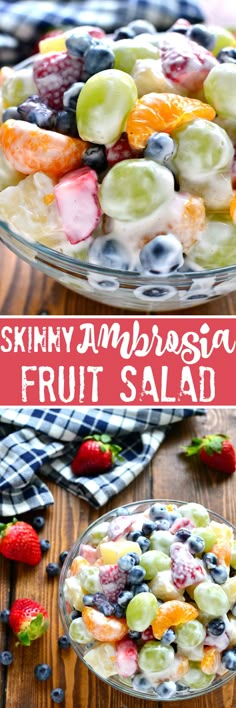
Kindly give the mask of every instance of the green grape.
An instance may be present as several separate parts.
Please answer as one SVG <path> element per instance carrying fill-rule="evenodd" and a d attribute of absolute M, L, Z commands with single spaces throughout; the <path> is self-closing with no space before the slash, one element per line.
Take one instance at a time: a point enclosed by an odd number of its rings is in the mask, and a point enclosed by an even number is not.
<path fill-rule="evenodd" d="M 115 69 L 111 69 L 99 72 L 90 78 L 84 85 L 78 98 L 76 112 L 77 126 L 80 137 L 84 140 L 99 144 L 109 145 L 117 141 L 123 131 L 127 117 L 134 105 L 137 99 L 137 89 L 134 81 L 131 76 Z"/>
<path fill-rule="evenodd" d="M 128 625 L 130 629 L 137 631 L 143 631 L 149 627 L 153 620 L 156 615 L 159 603 L 153 593 L 141 592 L 134 596 L 127 606 L 126 615 L 126 620 Z"/>
<path fill-rule="evenodd" d="M 174 179 L 170 170 L 149 159 L 138 158 L 140 159 L 130 159 L 122 161 L 113 166 L 106 175 L 101 185 L 99 198 L 102 209 L 108 216 L 126 221 L 130 221 L 144 217 L 154 211 L 174 194 Z"/>
<path fill-rule="evenodd" d="M 134 66 L 136 60 L 143 59 L 147 58 L 158 59 L 160 54 L 159 49 L 147 40 L 140 40 L 140 37 L 136 39 L 122 39 L 115 42 L 112 47 L 115 57 L 115 68 L 124 72 L 131 73 Z"/>
<path fill-rule="evenodd" d="M 104 538 L 107 534 L 109 526 L 109 522 L 103 522 L 99 524 L 95 526 L 95 528 L 91 530 L 90 534 L 89 541 L 92 545 L 97 546 Z"/>
<path fill-rule="evenodd" d="M 230 171 L 234 154 L 233 145 L 225 130 L 217 124 L 204 119 L 197 119 L 179 128 L 172 134 L 177 144 L 177 150 L 173 162 L 176 168 L 180 178 L 190 179 L 191 183 L 197 185 L 199 179 L 205 179 L 217 172 Z M 236 65 L 230 65 L 235 67 L 235 79 L 236 77 Z"/>
<path fill-rule="evenodd" d="M 33 79 L 32 66 L 15 72 L 5 80 L 1 89 L 3 98 L 4 108 L 11 106 L 16 106 L 23 102 L 31 95 L 37 94 L 37 89 Z"/>
<path fill-rule="evenodd" d="M 79 579 L 82 587 L 86 593 L 92 594 L 98 592 L 102 592 L 102 589 L 99 578 L 99 567 L 93 566 L 88 566 L 86 565 L 81 567 Z"/>
<path fill-rule="evenodd" d="M 158 571 L 166 570 L 166 569 L 170 568 L 171 562 L 170 557 L 164 553 L 160 551 L 156 550 L 150 550 L 144 553 L 143 553 L 140 559 L 140 565 L 146 570 L 145 580 L 149 580 L 153 579 Z"/>
<path fill-rule="evenodd" d="M 236 540 L 233 541 L 233 546 L 231 560 L 230 564 L 233 569 L 236 570 Z"/>
<path fill-rule="evenodd" d="M 194 599 L 196 603 L 200 610 L 207 613 L 213 617 L 218 617 L 223 615 L 228 612 L 230 606 L 229 601 L 226 594 L 222 588 L 218 585 L 213 583 L 206 582 L 202 582 L 194 589 Z"/>
<path fill-rule="evenodd" d="M 158 550 L 162 552 L 167 555 L 171 554 L 170 553 L 170 547 L 173 542 L 173 534 L 170 533 L 172 532 L 166 531 L 153 531 L 150 537 L 150 548 L 153 550 Z"/>
<path fill-rule="evenodd" d="M 222 49 L 226 47 L 236 47 L 236 41 L 234 35 L 228 30 L 222 27 L 218 26 L 214 26 L 210 25 L 211 26 L 208 26 L 209 31 L 214 33 L 216 38 L 216 41 L 214 46 L 212 50 L 211 50 L 214 56 L 218 56 L 217 55 L 220 51 Z"/>
<path fill-rule="evenodd" d="M 203 673 L 198 662 L 190 662 L 190 667 L 188 672 L 184 676 L 184 681 L 190 688 L 195 689 L 205 689 L 212 684 L 216 674 L 207 674 Z"/>
<path fill-rule="evenodd" d="M 184 624 L 177 627 L 176 630 L 177 642 L 182 647 L 186 647 L 191 649 L 196 647 L 201 644 L 204 640 L 206 635 L 206 631 L 203 625 L 197 620 L 193 620 L 187 622 Z"/>
<path fill-rule="evenodd" d="M 218 214 L 220 215 L 209 215 L 209 219 L 205 230 L 199 242 L 195 244 L 189 253 L 189 257 L 196 263 L 204 269 L 211 269 L 217 267 L 221 268 L 235 264 L 236 260 L 236 227 L 224 213 L 224 215 Z"/>
<path fill-rule="evenodd" d="M 156 641 L 151 641 L 145 643 L 139 653 L 138 661 L 140 669 L 146 673 L 154 672 L 155 673 L 161 672 L 171 666 L 174 660 L 175 655 L 174 650 L 171 646 L 163 646 L 160 642 Z"/>
<path fill-rule="evenodd" d="M 208 103 L 214 107 L 218 115 L 223 117 L 236 118 L 236 65 L 232 63 L 223 63 L 214 67 L 210 72 L 204 82 L 204 92 Z"/>
<path fill-rule="evenodd" d="M 210 526 L 208 527 L 209 526 L 205 527 L 199 527 L 192 529 L 191 534 L 194 535 L 200 536 L 204 539 L 205 547 L 204 552 L 209 552 L 217 540 L 217 538 L 216 534 Z"/>
<path fill-rule="evenodd" d="M 93 635 L 89 632 L 82 618 L 83 617 L 80 617 L 73 620 L 72 621 L 69 630 L 69 635 L 73 641 L 74 641 L 78 642 L 82 644 L 86 644 L 94 640 L 94 639 Z"/>
<path fill-rule="evenodd" d="M 185 504 L 178 507 L 178 511 L 180 512 L 183 517 L 189 518 L 196 527 L 207 527 L 210 521 L 208 512 L 206 508 L 200 504 L 194 502 L 190 502 Z"/>

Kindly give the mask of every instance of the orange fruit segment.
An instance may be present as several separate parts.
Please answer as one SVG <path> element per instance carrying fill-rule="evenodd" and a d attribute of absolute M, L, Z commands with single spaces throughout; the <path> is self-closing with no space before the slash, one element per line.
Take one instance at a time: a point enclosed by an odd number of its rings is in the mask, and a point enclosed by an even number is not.
<path fill-rule="evenodd" d="M 70 569 L 70 575 L 77 575 L 80 573 L 81 567 L 86 565 L 89 566 L 89 562 L 84 558 L 81 556 L 76 556 L 73 560 Z"/>
<path fill-rule="evenodd" d="M 217 557 L 220 564 L 222 563 L 228 566 L 230 565 L 232 554 L 234 537 L 233 536 L 233 531 L 230 527 L 225 524 L 219 523 L 214 521 L 210 521 L 210 526 L 215 533 L 217 538 L 216 542 L 213 546 L 211 550 Z"/>
<path fill-rule="evenodd" d="M 119 641 L 126 635 L 128 631 L 128 627 L 124 618 L 119 619 L 114 616 L 107 617 L 97 610 L 86 605 L 82 613 L 82 617 L 87 628 L 94 637 L 99 641 L 104 642 L 108 642 Z"/>
<path fill-rule="evenodd" d="M 148 93 L 138 100 L 129 114 L 127 121 L 126 128 L 129 143 L 131 147 L 137 150 L 144 149 L 150 136 L 155 132 L 165 132 L 170 133 L 182 124 L 197 118 L 203 118 L 207 120 L 213 120 L 216 114 L 214 109 L 210 106 L 197 99 L 193 99 L 173 94 L 168 94 Z"/>
<path fill-rule="evenodd" d="M 235 192 L 230 204 L 230 215 L 234 223 L 236 223 L 236 192 Z"/>
<path fill-rule="evenodd" d="M 56 132 L 42 129 L 35 125 L 24 121 L 10 119 L 1 125 L 0 132 L 0 139 L 3 152 L 6 158 L 13 167 L 23 174 L 29 174 L 41 171 L 52 177 L 57 178 L 79 167 L 84 150 L 88 147 L 87 143 L 78 138 L 72 138 Z"/>
<path fill-rule="evenodd" d="M 172 600 L 164 603 L 158 607 L 157 613 L 152 623 L 152 628 L 154 636 L 156 639 L 160 640 L 167 629 L 171 628 L 170 627 L 185 623 L 196 618 L 198 614 L 198 610 L 189 603 L 184 603 L 180 601 L 176 600 Z"/>
<path fill-rule="evenodd" d="M 216 647 L 208 647 L 204 648 L 204 655 L 201 661 L 201 670 L 206 674 L 213 674 L 218 672 L 219 664 L 220 664 L 221 656 L 220 652 L 218 651 Z"/>

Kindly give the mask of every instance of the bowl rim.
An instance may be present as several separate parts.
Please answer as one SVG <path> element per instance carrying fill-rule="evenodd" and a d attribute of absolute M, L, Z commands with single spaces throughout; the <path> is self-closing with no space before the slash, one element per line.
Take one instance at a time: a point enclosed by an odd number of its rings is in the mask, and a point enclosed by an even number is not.
<path fill-rule="evenodd" d="M 73 556 L 78 548 L 83 542 L 83 538 L 95 527 L 99 524 L 114 517 L 115 513 L 120 507 L 115 507 L 97 518 L 82 532 L 69 551 L 62 567 L 59 579 L 58 602 L 61 621 L 66 633 L 68 634 L 70 623 L 67 622 L 66 615 L 63 604 L 65 602 L 63 592 L 64 581 L 67 575 Z M 109 686 L 130 696 L 145 700 L 166 702 L 165 699 L 158 697 L 158 695 L 153 695 L 133 690 L 131 686 L 124 684 L 119 685 L 112 677 L 105 678 L 99 675 L 92 667 L 88 665 L 83 655 L 79 650 L 80 644 L 70 638 L 71 645 L 79 658 L 85 665 L 89 671 L 92 671 L 96 678 L 104 682 Z M 173 698 L 168 699 L 168 702 L 173 702 L 187 700 L 200 697 L 220 688 L 227 683 L 236 677 L 236 670 L 226 673 L 228 674 L 217 679 L 216 685 L 212 684 L 205 689 L 196 690 L 186 687 L 186 691 L 178 691 Z M 172 499 L 155 498 L 157 499 L 145 499 L 131 502 L 122 505 L 122 508 L 129 508 L 158 503 L 164 503 L 182 505 L 192 503 L 191 501 Z M 211 516 L 226 524 L 236 533 L 236 526 L 227 520 L 221 515 L 204 505 L 204 507 L 211 517 Z M 195 502 L 202 505 L 201 502 Z"/>

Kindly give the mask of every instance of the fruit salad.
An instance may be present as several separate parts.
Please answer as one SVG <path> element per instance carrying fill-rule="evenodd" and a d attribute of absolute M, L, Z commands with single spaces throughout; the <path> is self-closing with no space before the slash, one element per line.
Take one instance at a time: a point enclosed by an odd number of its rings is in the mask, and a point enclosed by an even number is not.
<path fill-rule="evenodd" d="M 89 527 L 66 559 L 61 578 L 61 600 L 62 620 L 75 649 L 88 666 L 100 677 L 111 681 L 112 685 L 135 696 L 143 696 L 169 700 L 186 697 L 210 690 L 229 679 L 236 670 L 236 543 L 232 526 L 197 503 L 151 501 L 128 505 L 107 514 Z"/>
<path fill-rule="evenodd" d="M 107 36 L 102 29 L 89 26 L 75 28 L 42 40 L 39 44 L 39 52 L 28 66 L 1 69 L 0 186 L 0 219 L 20 235 L 96 266 L 148 275 L 165 275 L 188 270 L 189 263 L 198 270 L 235 264 L 236 207 L 236 159 L 236 38 L 231 32 L 217 27 L 190 24 L 181 18 L 167 32 L 158 32 L 150 22 L 137 20 Z"/>

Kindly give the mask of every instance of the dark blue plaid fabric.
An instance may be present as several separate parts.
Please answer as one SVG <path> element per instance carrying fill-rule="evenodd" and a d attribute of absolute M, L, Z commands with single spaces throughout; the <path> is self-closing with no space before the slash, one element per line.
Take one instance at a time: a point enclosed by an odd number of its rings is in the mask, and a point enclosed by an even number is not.
<path fill-rule="evenodd" d="M 140 473 L 152 458 L 172 425 L 190 416 L 204 413 L 203 409 L 192 409 L 123 408 L 105 409 L 83 407 L 78 409 L 66 408 L 58 409 L 0 408 L 0 516 L 9 516 L 24 513 L 32 509 L 53 504 L 53 497 L 43 479 L 48 478 L 74 494 L 86 500 L 96 508 L 102 507 L 107 501 L 128 486 Z M 83 438 L 96 433 L 108 433 L 115 443 L 121 445 L 123 461 L 114 467 L 110 472 L 93 477 L 76 477 L 71 470 L 71 462 Z M 36 473 L 44 477 L 39 479 Z"/>
<path fill-rule="evenodd" d="M 106 32 L 112 32 L 115 28 L 122 26 L 135 19 L 145 19 L 152 22 L 158 30 L 168 29 L 180 16 L 194 23 L 203 21 L 204 17 L 197 0 L 102 0 L 80 0 L 76 2 L 72 0 L 53 0 L 49 1 L 39 0 L 7 0 L 0 2 L 0 65 L 12 65 L 27 57 L 40 37 L 49 30 L 61 27 L 66 28 L 81 25 L 94 25 L 102 27 Z"/>

